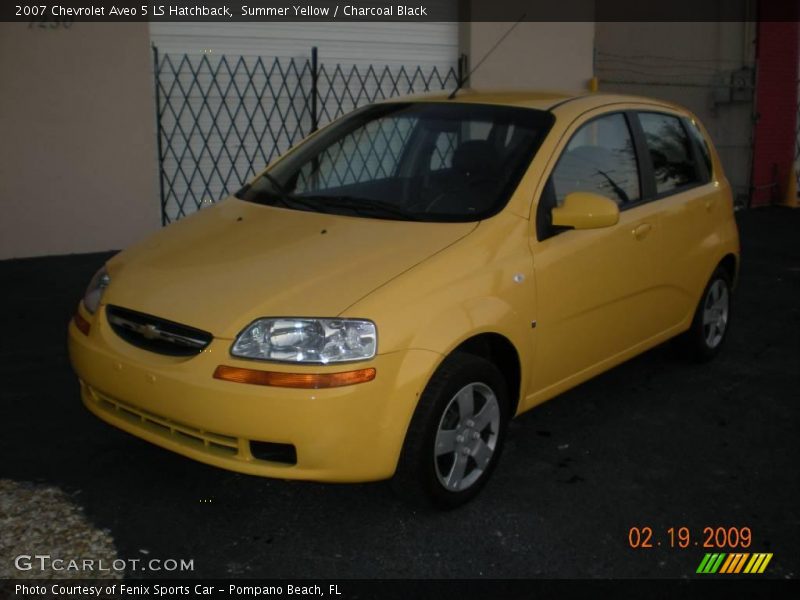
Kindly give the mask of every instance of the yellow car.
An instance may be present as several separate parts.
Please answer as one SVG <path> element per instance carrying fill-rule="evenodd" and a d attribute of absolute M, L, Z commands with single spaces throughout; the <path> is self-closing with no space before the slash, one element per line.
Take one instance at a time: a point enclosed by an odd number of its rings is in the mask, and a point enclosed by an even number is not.
<path fill-rule="evenodd" d="M 93 278 L 69 328 L 69 349 L 86 407 L 101 419 L 150 442 L 208 464 L 248 474 L 289 479 L 346 482 L 392 479 L 400 493 L 452 508 L 472 498 L 486 482 L 500 457 L 508 419 L 676 335 L 691 356 L 707 360 L 718 352 L 726 336 L 740 253 L 731 189 L 706 130 L 687 110 L 658 100 L 605 94 L 495 93 L 461 92 L 451 100 L 446 95 L 385 102 L 356 110 L 306 139 L 230 198 L 174 224 L 112 258 Z"/>

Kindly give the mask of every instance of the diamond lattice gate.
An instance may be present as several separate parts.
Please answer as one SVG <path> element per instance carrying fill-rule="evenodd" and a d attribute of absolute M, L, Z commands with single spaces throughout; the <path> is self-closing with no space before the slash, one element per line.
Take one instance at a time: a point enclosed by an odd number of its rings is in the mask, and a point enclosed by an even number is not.
<path fill-rule="evenodd" d="M 455 64 L 429 67 L 413 66 L 319 64 L 315 47 L 308 58 L 283 58 L 174 54 L 163 54 L 153 47 L 154 58 L 162 223 L 166 225 L 232 193 L 266 164 L 317 128 L 361 105 L 391 97 L 455 87 L 459 77 Z"/>

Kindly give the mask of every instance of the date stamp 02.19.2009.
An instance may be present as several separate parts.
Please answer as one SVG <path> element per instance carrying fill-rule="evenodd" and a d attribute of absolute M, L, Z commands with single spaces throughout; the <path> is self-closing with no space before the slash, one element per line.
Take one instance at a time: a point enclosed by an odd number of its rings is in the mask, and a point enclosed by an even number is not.
<path fill-rule="evenodd" d="M 753 536 L 751 528 L 746 526 L 710 526 L 702 527 L 699 535 L 687 526 L 670 527 L 659 530 L 647 525 L 630 527 L 628 531 L 628 544 L 631 549 L 642 550 L 661 548 L 682 550 L 691 549 L 701 549 L 706 550 L 696 569 L 696 574 L 763 574 L 774 555 L 768 552 L 752 552 Z"/>

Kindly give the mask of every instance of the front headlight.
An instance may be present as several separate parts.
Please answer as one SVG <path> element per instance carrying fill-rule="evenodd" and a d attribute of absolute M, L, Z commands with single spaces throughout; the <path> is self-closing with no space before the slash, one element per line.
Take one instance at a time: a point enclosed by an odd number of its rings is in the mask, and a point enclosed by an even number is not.
<path fill-rule="evenodd" d="M 98 270 L 91 280 L 87 288 L 82 302 L 89 313 L 94 314 L 98 307 L 104 291 L 111 281 L 105 266 Z"/>
<path fill-rule="evenodd" d="M 253 322 L 238 335 L 231 349 L 231 354 L 236 357 L 298 363 L 332 363 L 371 359 L 376 355 L 377 335 L 375 324 L 370 321 L 353 319 L 273 318 L 262 318 Z"/>

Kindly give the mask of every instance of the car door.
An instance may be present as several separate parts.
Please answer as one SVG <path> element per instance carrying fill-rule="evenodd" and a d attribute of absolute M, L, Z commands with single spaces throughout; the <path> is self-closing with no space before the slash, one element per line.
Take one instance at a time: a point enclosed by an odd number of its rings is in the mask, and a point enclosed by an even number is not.
<path fill-rule="evenodd" d="M 692 317 L 699 297 L 714 266 L 716 255 L 708 250 L 716 245 L 720 215 L 726 209 L 719 186 L 711 182 L 712 165 L 709 151 L 702 136 L 691 121 L 679 114 L 648 110 L 636 112 L 647 151 L 643 159 L 645 170 L 651 170 L 654 187 L 653 193 L 660 210 L 661 234 L 661 258 L 663 266 L 664 309 L 669 311 L 668 319 L 671 325 L 676 326 Z"/>
<path fill-rule="evenodd" d="M 568 140 L 548 178 L 536 210 L 536 234 L 532 241 L 537 300 L 536 327 L 536 353 L 530 394 L 545 393 L 555 386 L 567 387 L 612 363 L 629 350 L 643 344 L 665 328 L 668 316 L 659 304 L 659 207 L 646 200 L 639 155 L 642 151 L 642 136 L 635 136 L 635 116 L 629 112 L 591 114 L 572 126 L 567 135 Z M 599 229 L 559 231 L 548 225 L 551 207 L 562 204 L 567 194 L 578 191 L 592 192 L 614 199 L 620 207 L 620 221 L 614 226 Z"/>

